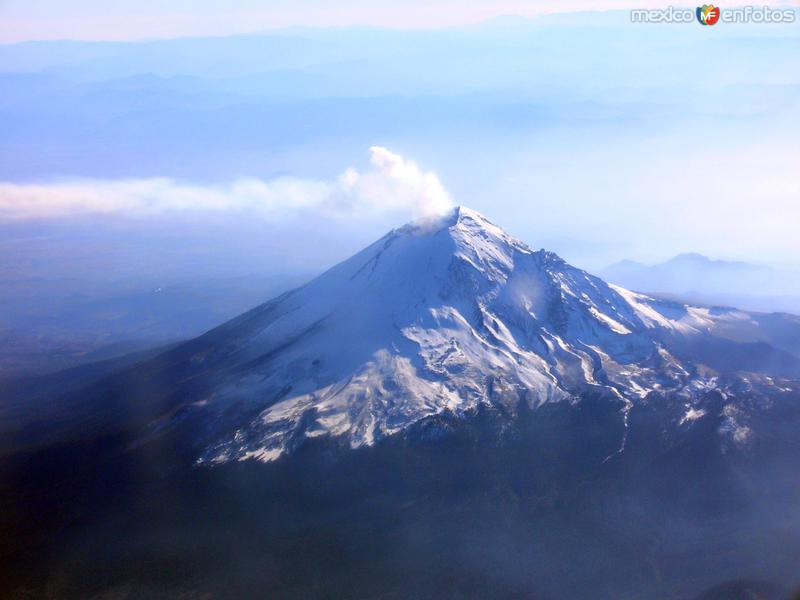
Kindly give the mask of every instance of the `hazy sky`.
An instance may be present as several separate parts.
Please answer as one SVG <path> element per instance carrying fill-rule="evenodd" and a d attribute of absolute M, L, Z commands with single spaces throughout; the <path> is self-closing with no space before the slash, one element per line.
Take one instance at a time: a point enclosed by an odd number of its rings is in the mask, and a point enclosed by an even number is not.
<path fill-rule="evenodd" d="M 107 224 L 114 220 L 138 243 L 168 222 L 189 249 L 203 247 L 216 223 L 226 223 L 214 240 L 250 235 L 259 255 L 239 258 L 248 241 L 208 249 L 225 269 L 230 264 L 319 269 L 347 256 L 410 218 L 457 203 L 475 208 L 534 247 L 554 250 L 581 267 L 598 268 L 624 258 L 656 263 L 682 252 L 700 252 L 712 257 L 775 264 L 800 261 L 800 176 L 800 25 L 633 25 L 626 11 L 612 11 L 502 20 L 475 26 L 419 31 L 347 28 L 289 30 L 261 36 L 103 44 L 83 43 L 0 45 L 0 235 L 27 242 L 1 257 L 10 270 L 46 230 L 68 237 L 71 218 Z M 171 2 L 165 14 L 162 3 L 46 2 L 0 1 L 5 37 L 133 38 L 231 32 L 289 25 L 388 24 L 430 28 L 505 14 L 554 10 L 555 2 L 393 3 L 332 2 Z M 115 236 L 93 241 L 95 253 L 106 253 Z M 558 3 L 559 11 L 583 8 L 579 2 Z M 195 257 L 183 257 L 194 266 L 206 264 Z M 142 263 L 141 270 L 163 266 Z"/>
<path fill-rule="evenodd" d="M 294 26 L 335 26 L 366 25 L 417 28 L 430 28 L 468 24 L 506 15 L 533 16 L 548 13 L 590 10 L 597 11 L 626 8 L 638 8 L 692 5 L 686 2 L 667 2 L 663 0 L 409 0 L 397 1 L 375 0 L 185 0 L 130 0 L 111 2 L 104 0 L 0 0 L 0 42 L 51 39 L 117 40 L 196 35 L 220 35 L 261 31 Z M 788 1 L 758 1 L 758 5 L 792 5 Z"/>

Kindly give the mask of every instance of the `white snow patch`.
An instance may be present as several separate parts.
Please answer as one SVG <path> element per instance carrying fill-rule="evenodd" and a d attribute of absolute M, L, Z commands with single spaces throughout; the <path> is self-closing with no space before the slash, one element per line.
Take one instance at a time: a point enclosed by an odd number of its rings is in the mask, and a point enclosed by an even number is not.
<path fill-rule="evenodd" d="M 601 312 L 593 306 L 589 306 L 589 310 L 595 318 L 609 326 L 610 329 L 616 333 L 623 335 L 629 335 L 632 331 L 615 320 Z"/>
<path fill-rule="evenodd" d="M 706 409 L 698 409 L 691 407 L 687 411 L 680 420 L 679 425 L 683 425 L 686 423 L 694 421 L 706 415 Z"/>

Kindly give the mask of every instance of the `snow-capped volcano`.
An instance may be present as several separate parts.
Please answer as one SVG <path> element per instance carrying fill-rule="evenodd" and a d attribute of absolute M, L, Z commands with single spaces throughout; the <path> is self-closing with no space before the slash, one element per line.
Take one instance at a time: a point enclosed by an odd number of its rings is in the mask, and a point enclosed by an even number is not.
<path fill-rule="evenodd" d="M 208 445 L 198 461 L 205 464 L 252 458 L 269 461 L 293 450 L 306 439 L 321 436 L 345 437 L 353 448 L 370 444 L 441 412 L 466 417 L 482 405 L 513 415 L 522 404 L 534 408 L 546 402 L 571 401 L 590 391 L 619 398 L 621 413 L 650 392 L 673 393 L 690 401 L 698 392 L 719 386 L 721 373 L 705 364 L 677 357 L 688 338 L 715 339 L 717 329 L 751 321 L 750 315 L 739 311 L 696 308 L 657 300 L 610 285 L 544 250 L 534 251 L 473 210 L 457 208 L 443 218 L 412 223 L 394 231 L 300 288 L 285 294 L 190 342 L 192 369 L 214 373 L 214 382 L 197 406 L 225 416 L 229 431 L 213 428 L 217 439 Z"/>
<path fill-rule="evenodd" d="M 302 287 L 274 299 L 194 339 L 159 350 L 110 371 L 66 372 L 34 383 L 24 397 L 0 388 L 0 480 L 19 487 L 4 509 L 6 537 L 32 539 L 20 556 L 68 557 L 31 573 L 64 573 L 78 564 L 90 580 L 98 556 L 108 573 L 102 581 L 131 583 L 133 596 L 176 595 L 248 596 L 264 588 L 277 597 L 316 598 L 325 595 L 420 597 L 521 597 L 586 598 L 602 587 L 604 598 L 647 596 L 668 572 L 698 573 L 719 567 L 716 560 L 698 566 L 698 539 L 706 540 L 705 555 L 725 549 L 726 565 L 697 589 L 762 566 L 764 555 L 777 556 L 784 581 L 794 582 L 799 535 L 789 535 L 798 522 L 796 477 L 800 439 L 800 317 L 683 305 L 614 287 L 544 251 L 533 251 L 474 211 L 459 208 L 441 219 L 402 226 Z M 164 586 L 163 577 L 136 587 L 138 573 L 152 571 L 153 562 L 183 565 L 185 587 Z M 230 574 L 242 572 L 257 566 L 258 575 L 232 593 Z M 575 562 L 597 566 L 567 590 Z M 663 588 L 662 597 L 687 597 L 686 587 Z M 69 585 L 59 597 L 94 596 Z M 13 528 L 14 515 L 23 515 L 31 527 Z M 206 571 L 216 563 L 221 573 L 211 585 Z M 606 561 L 609 546 L 620 550 L 613 564 Z M 633 588 L 615 588 L 616 580 L 635 580 Z M 599 587 L 610 567 L 619 577 Z M 552 587 L 540 587 L 556 566 Z M 161 551 L 152 540 L 173 540 Z M 753 548 L 729 547 L 738 538 Z M 111 539 L 128 544 L 110 549 Z"/>

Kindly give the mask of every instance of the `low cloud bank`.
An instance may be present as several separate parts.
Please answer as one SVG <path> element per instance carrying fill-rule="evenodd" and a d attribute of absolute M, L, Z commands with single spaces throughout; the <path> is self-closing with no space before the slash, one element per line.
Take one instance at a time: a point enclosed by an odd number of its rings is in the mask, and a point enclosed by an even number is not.
<path fill-rule="evenodd" d="M 373 146 L 370 150 L 370 168 L 362 172 L 350 167 L 332 181 L 285 177 L 266 180 L 255 178 L 241 178 L 224 185 L 204 186 L 183 183 L 167 178 L 155 178 L 112 180 L 71 180 L 42 184 L 0 183 L 0 222 L 55 218 L 84 214 L 117 214 L 143 216 L 176 211 L 232 211 L 251 212 L 268 219 L 275 219 L 305 210 L 331 217 L 349 219 L 396 211 L 406 211 L 417 217 L 425 217 L 443 213 L 454 204 L 435 172 L 422 170 L 417 164 L 383 147 Z"/>

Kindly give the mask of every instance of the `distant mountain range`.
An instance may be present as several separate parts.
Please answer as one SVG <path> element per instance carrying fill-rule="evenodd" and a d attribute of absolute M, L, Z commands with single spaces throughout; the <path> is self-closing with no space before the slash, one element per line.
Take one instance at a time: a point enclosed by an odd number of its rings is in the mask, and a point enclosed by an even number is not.
<path fill-rule="evenodd" d="M 699 303 L 735 306 L 742 309 L 769 312 L 800 312 L 800 273 L 789 269 L 780 269 L 738 261 L 713 260 L 698 253 L 682 253 L 663 263 L 648 265 L 628 260 L 620 261 L 598 272 L 606 281 L 646 293 L 665 294 L 679 300 Z"/>

